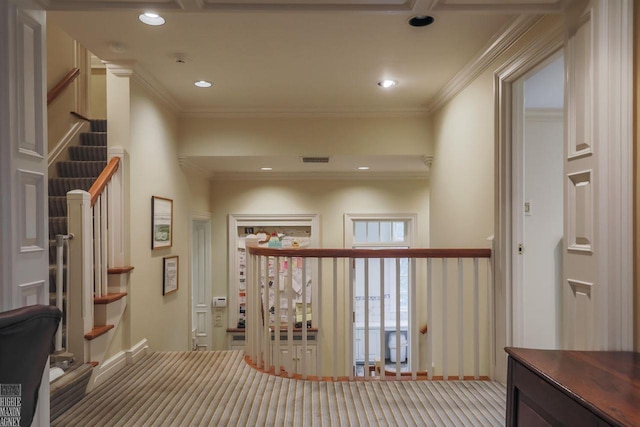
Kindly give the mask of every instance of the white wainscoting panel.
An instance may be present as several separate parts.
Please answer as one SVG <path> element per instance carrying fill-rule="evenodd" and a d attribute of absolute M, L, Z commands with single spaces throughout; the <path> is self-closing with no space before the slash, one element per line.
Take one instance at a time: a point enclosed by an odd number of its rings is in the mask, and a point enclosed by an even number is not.
<path fill-rule="evenodd" d="M 46 292 L 46 281 L 34 281 L 36 282 L 27 283 L 18 285 L 20 292 L 20 299 L 22 306 L 25 306 L 39 304 L 48 304 L 47 298 L 48 292 Z"/>
<path fill-rule="evenodd" d="M 44 204 L 45 197 L 44 192 L 44 187 L 45 177 L 42 173 L 18 169 L 19 180 L 18 191 L 20 227 L 19 240 L 20 252 L 26 252 L 41 251 L 45 250 L 44 221 L 44 215 L 46 207 Z"/>
<path fill-rule="evenodd" d="M 569 210 L 568 215 L 568 250 L 593 252 L 593 235 L 594 223 L 593 225 L 594 214 L 592 172 L 591 170 L 568 174 L 568 189 L 567 193 L 568 201 L 567 205 Z"/>

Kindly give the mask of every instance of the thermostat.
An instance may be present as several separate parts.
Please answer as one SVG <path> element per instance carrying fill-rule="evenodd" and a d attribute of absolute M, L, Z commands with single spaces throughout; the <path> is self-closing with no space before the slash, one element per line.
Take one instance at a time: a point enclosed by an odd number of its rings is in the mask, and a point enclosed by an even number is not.
<path fill-rule="evenodd" d="M 225 297 L 214 297 L 213 300 L 213 306 L 216 308 L 223 308 L 227 306 L 227 298 Z"/>

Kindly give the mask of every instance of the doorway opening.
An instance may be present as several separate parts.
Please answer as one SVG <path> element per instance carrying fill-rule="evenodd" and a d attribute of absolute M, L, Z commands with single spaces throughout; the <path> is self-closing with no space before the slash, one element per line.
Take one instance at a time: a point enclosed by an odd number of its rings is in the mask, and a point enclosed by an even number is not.
<path fill-rule="evenodd" d="M 513 295 L 513 345 L 530 348 L 553 349 L 560 348 L 560 317 L 561 309 L 563 217 L 564 195 L 563 191 L 564 133 L 564 55 L 560 52 L 549 58 L 514 82 L 512 95 L 513 115 L 513 192 L 512 197 L 513 241 L 517 244 L 513 267 L 514 276 Z"/>

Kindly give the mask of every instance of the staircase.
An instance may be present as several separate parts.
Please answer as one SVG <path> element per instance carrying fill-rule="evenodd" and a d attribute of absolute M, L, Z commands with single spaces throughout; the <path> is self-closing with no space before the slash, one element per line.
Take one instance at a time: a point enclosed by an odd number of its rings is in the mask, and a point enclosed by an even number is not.
<path fill-rule="evenodd" d="M 65 284 L 57 284 L 56 247 L 56 236 L 68 234 L 67 213 L 67 193 L 72 190 L 81 190 L 88 191 L 106 167 L 108 154 L 107 145 L 106 120 L 90 120 L 90 132 L 81 133 L 79 145 L 67 147 L 68 161 L 58 161 L 55 165 L 57 176 L 49 178 L 49 230 L 50 248 L 49 265 L 50 287 L 50 304 L 56 305 L 56 288 Z M 51 421 L 55 419 L 84 396 L 91 378 L 93 369 L 98 363 L 91 352 L 87 355 L 75 355 L 68 352 L 69 346 L 66 342 L 67 326 L 64 320 L 61 326 L 63 333 L 63 342 L 66 348 L 64 352 L 54 354 L 51 358 L 52 366 L 62 368 L 66 373 L 51 383 Z M 88 342 L 98 339 L 115 327 L 108 323 L 112 320 L 117 323 L 126 303 L 123 299 L 127 292 L 117 292 L 94 298 L 94 328 L 83 337 Z M 67 291 L 66 286 L 63 290 L 63 312 L 67 311 Z M 67 263 L 65 250 L 63 277 L 66 284 Z M 106 348 L 108 342 L 105 336 L 100 346 Z M 109 304 L 115 307 L 109 309 Z"/>

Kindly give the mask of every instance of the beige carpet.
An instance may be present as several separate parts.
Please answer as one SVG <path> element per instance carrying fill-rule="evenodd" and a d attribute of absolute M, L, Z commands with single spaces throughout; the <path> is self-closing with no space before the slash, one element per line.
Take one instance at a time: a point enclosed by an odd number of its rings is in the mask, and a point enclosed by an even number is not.
<path fill-rule="evenodd" d="M 214 351 L 210 352 L 164 352 L 152 353 L 136 364 L 127 367 L 95 390 L 54 422 L 55 426 L 333 426 L 504 426 L 505 408 L 505 388 L 498 383 L 477 381 L 417 382 L 401 381 L 349 382 L 314 382 L 275 377 L 252 369 L 243 361 L 243 351 Z"/>

